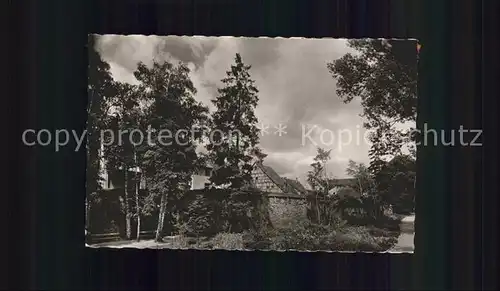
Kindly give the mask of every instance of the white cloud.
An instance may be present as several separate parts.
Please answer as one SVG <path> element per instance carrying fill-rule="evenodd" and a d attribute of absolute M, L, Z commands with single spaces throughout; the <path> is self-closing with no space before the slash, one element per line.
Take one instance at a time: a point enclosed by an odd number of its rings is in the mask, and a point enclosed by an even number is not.
<path fill-rule="evenodd" d="M 334 176 L 345 177 L 345 169 L 349 159 L 367 163 L 369 144 L 363 141 L 364 128 L 362 130 L 361 106 L 358 100 L 345 105 L 336 94 L 336 82 L 330 75 L 326 67 L 326 63 L 353 51 L 346 44 L 346 40 L 332 39 L 265 39 L 224 37 L 218 38 L 196 37 L 118 36 L 103 36 L 98 45 L 104 59 L 110 63 L 114 79 L 125 82 L 135 82 L 132 72 L 136 67 L 137 62 L 151 63 L 153 56 L 160 58 L 181 60 L 187 63 L 191 69 L 191 78 L 198 92 L 196 98 L 213 109 L 210 100 L 216 96 L 216 90 L 233 61 L 236 53 L 240 53 L 244 62 L 252 66 L 251 75 L 259 91 L 259 104 L 255 112 L 260 121 L 272 126 L 282 122 L 287 124 L 287 134 L 281 137 L 272 134 L 261 138 L 261 146 L 268 155 L 265 161 L 279 173 L 291 178 L 297 177 L 305 184 L 305 176 L 317 148 L 311 144 L 301 145 L 302 124 L 316 124 L 320 129 L 332 131 L 338 135 L 341 130 L 350 130 L 354 141 L 348 145 L 318 145 L 332 150 L 329 168 Z M 361 135 L 361 142 L 355 141 L 357 132 Z M 319 136 L 317 132 L 313 137 L 317 140 Z"/>

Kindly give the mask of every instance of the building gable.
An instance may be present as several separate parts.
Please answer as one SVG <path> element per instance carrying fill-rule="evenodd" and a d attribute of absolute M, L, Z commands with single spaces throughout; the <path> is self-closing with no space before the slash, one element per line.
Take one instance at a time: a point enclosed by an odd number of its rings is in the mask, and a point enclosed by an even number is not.
<path fill-rule="evenodd" d="M 262 191 L 266 192 L 281 193 L 285 193 L 270 176 L 266 173 L 262 167 L 256 166 L 255 166 L 252 172 L 252 175 L 254 186 Z"/>
<path fill-rule="evenodd" d="M 271 167 L 263 165 L 261 161 L 254 164 L 254 168 L 252 172 L 253 181 L 255 186 L 262 191 L 268 192 L 294 194 L 299 195 L 304 194 L 308 191 L 297 181 L 292 180 L 287 178 L 280 177 Z"/>

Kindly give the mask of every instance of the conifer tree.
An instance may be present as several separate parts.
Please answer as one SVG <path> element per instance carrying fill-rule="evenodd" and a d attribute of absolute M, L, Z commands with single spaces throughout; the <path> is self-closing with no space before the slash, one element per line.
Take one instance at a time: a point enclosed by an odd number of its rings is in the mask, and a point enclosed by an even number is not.
<path fill-rule="evenodd" d="M 251 66 L 244 64 L 240 55 L 236 54 L 234 63 L 222 81 L 225 87 L 218 89 L 218 96 L 211 102 L 217 107 L 212 116 L 212 133 L 207 147 L 214 165 L 214 171 L 211 177 L 211 183 L 216 186 L 227 186 L 233 189 L 240 189 L 248 184 L 251 180 L 252 163 L 253 155 L 258 150 L 257 145 L 259 141 L 257 123 L 257 119 L 254 112 L 259 100 L 257 95 L 258 91 L 250 75 Z"/>

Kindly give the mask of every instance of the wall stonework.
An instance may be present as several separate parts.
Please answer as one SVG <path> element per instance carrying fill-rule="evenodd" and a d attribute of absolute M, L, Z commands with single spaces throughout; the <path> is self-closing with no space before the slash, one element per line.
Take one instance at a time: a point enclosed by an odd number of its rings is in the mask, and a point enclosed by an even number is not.
<path fill-rule="evenodd" d="M 307 199 L 303 198 L 277 197 L 269 196 L 269 213 L 271 222 L 274 226 L 286 224 L 298 218 L 303 219 L 307 219 Z"/>

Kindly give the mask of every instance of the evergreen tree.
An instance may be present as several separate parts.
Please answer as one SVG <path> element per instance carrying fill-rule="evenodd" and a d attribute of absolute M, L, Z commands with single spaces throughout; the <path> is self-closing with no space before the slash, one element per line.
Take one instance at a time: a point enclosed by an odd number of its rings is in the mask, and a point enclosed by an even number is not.
<path fill-rule="evenodd" d="M 252 66 L 243 64 L 240 54 L 236 54 L 235 62 L 226 73 L 226 77 L 222 81 L 225 87 L 218 89 L 218 96 L 212 102 L 217 109 L 212 116 L 212 133 L 207 147 L 214 165 L 214 172 L 210 179 L 212 184 L 216 186 L 228 186 L 233 189 L 240 189 L 248 185 L 251 181 L 251 177 L 253 153 L 258 152 L 257 146 L 259 139 L 258 135 L 257 120 L 254 111 L 258 103 L 258 90 L 255 86 L 249 72 Z"/>

